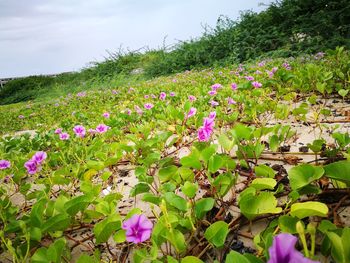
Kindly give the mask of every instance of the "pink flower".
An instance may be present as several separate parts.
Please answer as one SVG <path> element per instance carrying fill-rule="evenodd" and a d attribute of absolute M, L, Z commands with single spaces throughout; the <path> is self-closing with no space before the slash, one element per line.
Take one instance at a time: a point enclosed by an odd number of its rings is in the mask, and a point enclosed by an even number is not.
<path fill-rule="evenodd" d="M 117 95 L 118 93 L 118 91 L 114 90 L 112 90 L 112 94 Z"/>
<path fill-rule="evenodd" d="M 291 67 L 288 62 L 286 62 L 281 65 L 287 70 L 291 70 Z"/>
<path fill-rule="evenodd" d="M 192 102 L 196 101 L 196 97 L 192 95 L 189 95 L 188 98 L 190 102 Z"/>
<path fill-rule="evenodd" d="M 86 132 L 86 131 L 85 127 L 81 125 L 78 125 L 74 127 L 73 130 L 77 137 L 79 137 L 83 138 L 85 136 Z"/>
<path fill-rule="evenodd" d="M 232 90 L 237 90 L 237 84 L 236 83 L 232 83 L 231 86 Z"/>
<path fill-rule="evenodd" d="M 144 108 L 149 110 L 150 109 L 151 109 L 155 106 L 151 103 L 146 103 L 145 105 L 144 103 Z"/>
<path fill-rule="evenodd" d="M 259 82 L 256 81 L 252 82 L 252 84 L 254 88 L 258 88 L 262 87 L 262 84 Z"/>
<path fill-rule="evenodd" d="M 191 106 L 190 110 L 187 115 L 187 118 L 189 118 L 195 115 L 197 110 L 196 108 L 192 107 Z"/>
<path fill-rule="evenodd" d="M 255 73 L 259 75 L 260 74 L 261 74 L 263 73 L 259 70 L 255 70 L 257 71 Z"/>
<path fill-rule="evenodd" d="M 252 76 L 245 76 L 244 78 L 249 81 L 253 81 L 254 79 L 254 77 Z"/>
<path fill-rule="evenodd" d="M 211 86 L 212 90 L 216 90 L 222 88 L 222 85 L 218 83 L 214 84 Z"/>
<path fill-rule="evenodd" d="M 47 156 L 46 152 L 42 151 L 38 151 L 40 152 L 36 152 L 33 156 L 31 160 L 32 161 L 36 163 L 38 165 L 40 165 L 47 157 Z"/>
<path fill-rule="evenodd" d="M 104 112 L 102 116 L 106 118 L 110 118 L 110 113 L 108 112 Z"/>
<path fill-rule="evenodd" d="M 131 115 L 132 111 L 130 109 L 126 109 L 125 113 L 128 115 Z"/>
<path fill-rule="evenodd" d="M 236 104 L 237 102 L 230 97 L 228 97 L 227 100 L 229 105 Z"/>
<path fill-rule="evenodd" d="M 149 98 L 149 95 L 144 95 L 144 98 L 147 99 Z"/>
<path fill-rule="evenodd" d="M 175 83 L 178 81 L 175 79 L 171 80 Z"/>
<path fill-rule="evenodd" d="M 211 134 L 212 134 L 215 123 L 216 112 L 211 112 L 207 118 L 204 118 L 203 125 L 198 130 L 198 140 L 201 141 L 208 141 L 210 138 Z"/>
<path fill-rule="evenodd" d="M 58 128 L 55 130 L 55 134 L 61 134 L 62 132 L 62 128 Z"/>
<path fill-rule="evenodd" d="M 278 69 L 278 67 L 273 67 L 271 71 L 273 73 L 275 73 Z"/>
<path fill-rule="evenodd" d="M 172 97 L 174 97 L 176 95 L 175 92 L 170 92 L 169 96 L 170 95 Z"/>
<path fill-rule="evenodd" d="M 70 136 L 68 133 L 65 132 L 60 134 L 59 135 L 60 140 L 68 140 Z"/>
<path fill-rule="evenodd" d="M 218 106 L 219 104 L 217 101 L 211 100 L 210 103 L 212 107 Z"/>
<path fill-rule="evenodd" d="M 19 115 L 18 118 L 23 119 L 25 118 L 24 115 Z"/>
<path fill-rule="evenodd" d="M 214 90 L 212 90 L 207 93 L 211 96 L 217 95 L 216 94 L 218 93 Z"/>
<path fill-rule="evenodd" d="M 5 169 L 10 168 L 11 164 L 10 161 L 6 160 L 0 160 L 0 170 L 4 170 Z"/>
<path fill-rule="evenodd" d="M 85 97 L 86 96 L 86 92 L 80 92 L 76 94 L 78 95 L 76 96 L 81 97 Z"/>
<path fill-rule="evenodd" d="M 258 63 L 258 66 L 261 67 L 265 66 L 265 61 L 262 61 Z"/>
<path fill-rule="evenodd" d="M 152 222 L 144 215 L 136 215 L 138 214 L 134 215 L 129 219 L 123 222 L 122 227 L 122 229 L 126 230 L 126 240 L 133 243 L 137 244 L 145 241 L 149 239 L 151 235 L 153 226 Z"/>
<path fill-rule="evenodd" d="M 35 162 L 31 160 L 27 161 L 24 165 L 24 167 L 28 170 L 26 171 L 30 174 L 35 174 L 39 169 L 39 168 Z"/>
<path fill-rule="evenodd" d="M 161 92 L 159 98 L 161 100 L 165 100 L 166 97 L 166 93 L 165 92 Z"/>
<path fill-rule="evenodd" d="M 104 124 L 100 124 L 95 128 L 97 129 L 95 129 L 97 133 L 103 134 L 103 133 L 107 132 L 107 131 L 110 127 Z"/>

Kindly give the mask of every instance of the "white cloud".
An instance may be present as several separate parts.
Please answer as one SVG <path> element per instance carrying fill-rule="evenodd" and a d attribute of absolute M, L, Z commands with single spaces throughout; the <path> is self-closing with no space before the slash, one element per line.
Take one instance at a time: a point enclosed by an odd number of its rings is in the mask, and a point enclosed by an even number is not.
<path fill-rule="evenodd" d="M 207 24 L 214 26 L 219 15 L 226 15 L 232 18 L 238 18 L 240 10 L 259 10 L 263 8 L 258 6 L 259 0 L 234 1 L 230 0 L 122 0 L 54 0 L 50 1 L 38 0 L 1 0 L 0 5 L 0 77 L 21 76 L 33 74 L 39 74 L 54 73 L 81 69 L 89 62 L 95 60 L 101 60 L 107 55 L 106 50 L 115 51 L 121 45 L 126 48 L 135 49 L 145 46 L 154 48 L 162 46 L 164 37 L 167 36 L 166 43 L 172 44 L 179 40 L 186 40 L 192 37 L 199 37 L 203 31 L 201 24 Z"/>

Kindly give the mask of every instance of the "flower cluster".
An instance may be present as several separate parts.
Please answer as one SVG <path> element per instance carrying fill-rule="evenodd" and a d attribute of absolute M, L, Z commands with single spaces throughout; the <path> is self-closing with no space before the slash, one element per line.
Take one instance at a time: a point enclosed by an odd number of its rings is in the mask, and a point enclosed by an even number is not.
<path fill-rule="evenodd" d="M 27 161 L 24 165 L 24 166 L 29 174 L 34 174 L 39 171 L 41 170 L 41 165 L 43 162 L 47 157 L 47 156 L 46 152 L 40 151 L 34 154 L 31 159 Z"/>

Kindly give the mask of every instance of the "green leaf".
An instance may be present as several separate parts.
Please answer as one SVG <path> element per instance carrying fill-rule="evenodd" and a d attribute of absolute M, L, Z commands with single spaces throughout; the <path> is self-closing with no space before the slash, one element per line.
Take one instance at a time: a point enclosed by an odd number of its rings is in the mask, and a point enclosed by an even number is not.
<path fill-rule="evenodd" d="M 226 195 L 227 193 L 231 188 L 234 184 L 236 179 L 231 173 L 223 173 L 225 174 L 221 174 L 216 177 L 213 183 L 213 185 L 216 189 L 217 193 L 222 197 Z"/>
<path fill-rule="evenodd" d="M 61 238 L 57 240 L 52 244 L 51 244 L 47 251 L 47 255 L 50 262 L 60 263 L 61 261 L 62 254 L 64 253 L 64 249 L 66 248 L 66 242 L 65 238 Z"/>
<path fill-rule="evenodd" d="M 88 205 L 92 202 L 93 198 L 92 196 L 88 195 L 82 195 L 80 196 L 74 197 L 74 198 L 68 201 L 64 204 L 64 209 L 65 207 L 66 212 L 72 216 L 79 212 L 80 211 L 84 211 Z"/>
<path fill-rule="evenodd" d="M 139 194 L 148 192 L 150 189 L 149 185 L 145 183 L 139 183 L 133 187 L 130 192 L 130 196 L 133 197 Z"/>
<path fill-rule="evenodd" d="M 227 235 L 229 232 L 227 223 L 223 221 L 218 221 L 214 223 L 207 228 L 204 234 L 204 236 L 209 242 L 211 244 L 216 247 L 221 247 L 224 245 Z"/>
<path fill-rule="evenodd" d="M 182 166 L 187 167 L 196 168 L 194 169 L 200 170 L 201 168 L 201 164 L 198 157 L 192 154 L 191 155 L 181 158 L 180 162 Z"/>
<path fill-rule="evenodd" d="M 299 219 L 291 216 L 285 215 L 278 217 L 278 225 L 279 227 L 282 231 L 283 232 L 294 234 L 298 233 L 297 232 L 296 227 L 296 223 L 300 221 Z M 301 220 L 302 224 L 304 223 Z"/>
<path fill-rule="evenodd" d="M 218 140 L 220 144 L 225 150 L 229 152 L 233 148 L 234 142 L 227 137 L 227 135 L 223 134 L 221 134 L 218 139 Z"/>
<path fill-rule="evenodd" d="M 31 259 L 31 262 L 36 263 L 48 263 L 47 249 L 43 247 L 42 247 L 38 249 L 37 249 L 35 253 L 33 255 Z"/>
<path fill-rule="evenodd" d="M 322 177 L 324 173 L 324 169 L 321 167 L 317 166 L 313 166 L 309 164 L 304 164 L 291 168 L 288 174 L 290 181 L 291 189 L 296 190 L 308 185 L 312 182 Z"/>
<path fill-rule="evenodd" d="M 206 213 L 212 209 L 214 205 L 215 201 L 213 198 L 203 198 L 199 200 L 195 203 L 195 209 L 194 207 L 196 217 L 199 219 L 202 219 Z"/>
<path fill-rule="evenodd" d="M 247 194 L 243 196 L 240 200 L 240 208 L 243 215 L 250 220 L 254 218 L 259 215 L 272 213 L 270 214 L 276 214 L 282 212 L 282 208 L 278 207 L 276 207 L 277 205 L 277 200 L 274 196 L 273 193 L 267 192 L 261 192 L 261 193 L 257 195 Z"/>
<path fill-rule="evenodd" d="M 192 256 L 187 256 L 181 260 L 181 263 L 202 263 L 204 262 L 196 257 Z"/>
<path fill-rule="evenodd" d="M 96 224 L 95 225 L 93 231 L 95 235 L 97 245 L 98 244 L 103 243 L 107 241 L 112 234 L 114 232 L 119 229 L 120 229 L 121 225 L 121 219 L 119 215 L 118 214 L 114 214 Z"/>
<path fill-rule="evenodd" d="M 158 174 L 160 182 L 166 182 L 172 179 L 176 173 L 178 169 L 176 166 L 172 165 L 164 168 L 162 168 L 160 169 Z"/>
<path fill-rule="evenodd" d="M 117 243 L 122 243 L 126 241 L 126 231 L 123 229 L 121 229 L 117 231 L 113 236 L 113 240 Z"/>
<path fill-rule="evenodd" d="M 170 192 L 168 192 L 164 194 L 165 199 L 167 203 L 168 203 L 172 206 L 182 211 L 187 211 L 187 203 L 185 199 L 179 196 L 174 193 Z"/>
<path fill-rule="evenodd" d="M 91 257 L 86 254 L 82 254 L 78 259 L 76 262 L 77 263 L 99 263 L 99 261 L 97 261 Z"/>
<path fill-rule="evenodd" d="M 345 256 L 343 244 L 341 238 L 337 234 L 332 232 L 328 232 L 327 235 L 327 236 L 330 240 L 332 244 L 331 254 L 334 260 L 338 263 L 346 263 L 345 258 Z M 350 240 L 346 241 L 349 242 L 349 241 Z"/>
<path fill-rule="evenodd" d="M 326 176 L 330 178 L 345 182 L 349 185 L 350 185 L 350 161 L 344 160 L 346 161 L 340 161 L 326 165 L 324 168 Z"/>
<path fill-rule="evenodd" d="M 250 263 L 250 261 L 245 257 L 241 254 L 233 250 L 231 250 L 229 254 L 227 254 L 226 258 L 225 263 Z"/>
<path fill-rule="evenodd" d="M 256 188 L 254 189 L 259 190 L 268 189 L 273 190 L 274 188 L 277 184 L 276 180 L 271 178 L 257 178 L 253 180 L 250 186 Z"/>
<path fill-rule="evenodd" d="M 263 177 L 274 178 L 275 174 L 275 171 L 270 167 L 266 165 L 262 165 L 264 164 L 256 166 L 255 167 L 255 172 L 257 177 Z"/>
<path fill-rule="evenodd" d="M 309 202 L 298 203 L 292 204 L 290 214 L 295 217 L 297 217 L 300 219 L 311 216 L 314 216 L 327 217 L 328 212 L 328 208 L 326 204 L 318 202 L 312 201 L 307 201 Z"/>
<path fill-rule="evenodd" d="M 346 262 L 350 262 L 350 248 L 349 244 L 350 238 L 350 228 L 348 227 L 347 227 L 343 229 L 342 233 L 342 237 L 341 237 L 344 250 L 344 257 Z"/>
<path fill-rule="evenodd" d="M 45 221 L 41 227 L 42 229 L 42 233 L 45 233 L 49 231 L 55 231 L 64 230 L 69 226 L 70 222 L 70 217 L 66 214 L 58 214 L 52 217 L 50 217 L 46 222 Z"/>
<path fill-rule="evenodd" d="M 198 188 L 198 183 L 192 183 L 188 181 L 187 180 L 181 188 L 181 190 L 187 197 L 192 198 L 196 195 Z"/>
<path fill-rule="evenodd" d="M 171 229 L 165 234 L 167 234 L 167 238 L 170 242 L 175 248 L 178 252 L 181 252 L 186 250 L 186 241 L 184 236 L 179 230 L 175 229 Z"/>
<path fill-rule="evenodd" d="M 344 98 L 345 96 L 346 98 L 346 96 L 349 92 L 349 90 L 341 89 L 338 91 L 338 94 Z"/>
<path fill-rule="evenodd" d="M 219 155 L 216 155 L 212 156 L 209 160 L 208 164 L 208 168 L 209 172 L 214 173 L 220 169 L 218 168 L 221 168 L 223 164 L 223 160 L 221 156 Z"/>

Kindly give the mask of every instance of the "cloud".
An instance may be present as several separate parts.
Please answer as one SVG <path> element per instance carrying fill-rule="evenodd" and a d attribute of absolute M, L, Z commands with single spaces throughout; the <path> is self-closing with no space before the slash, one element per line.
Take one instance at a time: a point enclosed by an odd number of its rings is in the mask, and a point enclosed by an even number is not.
<path fill-rule="evenodd" d="M 258 0 L 235 1 L 227 0 L 150 0 L 146 1 L 138 0 L 54 0 L 50 1 L 38 0 L 1 0 L 0 5 L 0 77 L 21 76 L 25 75 L 55 73 L 65 71 L 77 70 L 83 67 L 92 60 L 101 60 L 107 55 L 106 50 L 115 51 L 121 45 L 126 48 L 135 49 L 145 46 L 156 48 L 162 46 L 164 37 L 168 35 L 166 44 L 172 44 L 179 40 L 186 40 L 192 37 L 199 37 L 203 30 L 201 24 L 205 23 L 214 26 L 219 15 L 227 15 L 232 18 L 238 17 L 239 11 L 248 9 L 259 10 L 263 8 L 258 6 Z"/>

